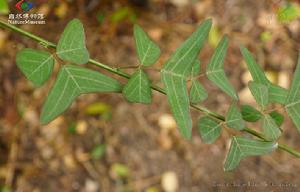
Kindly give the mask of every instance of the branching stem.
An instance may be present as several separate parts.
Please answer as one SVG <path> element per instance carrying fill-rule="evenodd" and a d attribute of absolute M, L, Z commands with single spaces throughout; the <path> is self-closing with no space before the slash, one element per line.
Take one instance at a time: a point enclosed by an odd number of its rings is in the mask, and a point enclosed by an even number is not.
<path fill-rule="evenodd" d="M 44 39 L 29 32 L 0 20 L 0 27 L 9 29 L 22 35 L 28 37 L 33 40 L 34 40 L 42 45 L 47 48 L 51 48 L 56 49 L 56 44 L 55 44 Z M 122 77 L 129 79 L 132 76 L 129 74 L 124 72 L 119 69 L 110 67 L 93 59 L 89 59 L 89 63 L 108 71 Z M 217 113 L 211 111 L 204 107 L 192 104 L 189 106 L 194 109 L 203 113 L 220 121 L 225 121 L 225 117 Z M 290 147 L 285 144 L 280 144 L 279 143 L 278 148 L 289 153 L 294 156 L 298 158 L 300 158 L 300 152 Z M 249 128 L 245 128 L 243 131 L 248 133 L 261 139 L 267 141 L 266 137 L 261 133 Z M 158 86 L 152 84 L 151 88 L 161 93 L 166 95 L 166 94 L 165 90 Z"/>

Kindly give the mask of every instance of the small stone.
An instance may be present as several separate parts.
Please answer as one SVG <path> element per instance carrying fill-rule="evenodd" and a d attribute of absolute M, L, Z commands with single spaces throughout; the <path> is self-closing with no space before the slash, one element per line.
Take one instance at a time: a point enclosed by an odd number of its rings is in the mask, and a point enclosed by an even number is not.
<path fill-rule="evenodd" d="M 290 76 L 288 72 L 284 71 L 285 72 L 280 72 L 278 76 L 278 82 L 279 86 L 283 87 L 284 88 L 289 89 L 290 83 Z"/>
<path fill-rule="evenodd" d="M 177 191 L 178 187 L 178 178 L 176 173 L 171 171 L 163 173 L 162 177 L 161 182 L 162 187 L 165 192 L 173 192 Z"/>
<path fill-rule="evenodd" d="M 76 163 L 75 160 L 71 154 L 68 154 L 64 156 L 63 161 L 66 167 L 71 168 L 69 169 L 74 169 L 76 167 Z"/>
<path fill-rule="evenodd" d="M 189 4 L 189 0 L 169 0 L 172 4 L 178 7 L 183 7 Z"/>
<path fill-rule="evenodd" d="M 247 87 L 243 88 L 241 91 L 240 90 L 238 94 L 241 101 L 242 102 L 250 104 L 256 103 L 255 102 L 251 93 L 249 89 L 247 88 L 249 87 Z"/>
<path fill-rule="evenodd" d="M 171 149 L 173 145 L 173 141 L 172 140 L 168 134 L 164 132 L 162 132 L 159 134 L 158 141 L 160 145 L 163 149 L 167 150 Z"/>
<path fill-rule="evenodd" d="M 176 128 L 176 124 L 175 120 L 172 115 L 168 114 L 163 114 L 159 117 L 158 121 L 158 125 L 159 125 L 161 129 L 168 131 L 173 129 Z"/>
<path fill-rule="evenodd" d="M 88 179 L 85 181 L 85 192 L 97 192 L 99 189 L 99 184 L 95 181 Z"/>
<path fill-rule="evenodd" d="M 76 157 L 79 162 L 85 162 L 89 160 L 90 158 L 90 154 L 85 152 L 81 149 L 77 149 L 75 153 Z"/>
<path fill-rule="evenodd" d="M 248 85 L 249 81 L 253 80 L 252 79 L 251 73 L 248 71 L 247 71 L 243 73 L 242 76 L 242 81 L 244 85 Z"/>
<path fill-rule="evenodd" d="M 150 29 L 148 32 L 149 36 L 155 41 L 160 41 L 162 37 L 163 33 L 162 29 L 158 28 L 153 28 L 155 29 Z"/>
<path fill-rule="evenodd" d="M 85 134 L 87 130 L 87 126 L 88 126 L 86 121 L 81 120 L 80 122 L 79 120 L 76 126 L 76 130 L 77 134 L 83 135 L 84 134 Z"/>

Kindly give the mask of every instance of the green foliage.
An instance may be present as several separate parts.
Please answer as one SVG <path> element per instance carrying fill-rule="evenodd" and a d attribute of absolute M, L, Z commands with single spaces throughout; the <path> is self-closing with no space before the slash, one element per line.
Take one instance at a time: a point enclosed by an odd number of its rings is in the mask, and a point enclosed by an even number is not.
<path fill-rule="evenodd" d="M 194 79 L 192 78 L 198 78 L 196 77 L 200 74 L 201 68 L 201 64 L 200 60 L 196 59 L 194 62 L 193 67 L 192 65 L 191 76 L 193 81 Z"/>
<path fill-rule="evenodd" d="M 207 20 L 202 23 L 192 35 L 178 48 L 176 50 L 165 64 L 162 69 L 162 73 L 165 74 L 176 76 L 181 76 L 179 77 L 185 78 L 189 76 L 194 63 L 197 57 L 207 38 L 212 24 L 212 20 Z"/>
<path fill-rule="evenodd" d="M 261 120 L 262 114 L 260 112 L 251 106 L 249 105 L 242 105 L 241 107 L 241 111 L 243 119 L 246 121 L 251 122 L 255 122 L 259 120 L 260 118 Z"/>
<path fill-rule="evenodd" d="M 249 83 L 249 88 L 257 103 L 263 108 L 267 106 L 269 102 L 269 100 L 268 87 L 266 85 L 259 83 L 257 83 L 252 81 L 250 82 Z"/>
<path fill-rule="evenodd" d="M 285 107 L 288 114 L 293 121 L 297 128 L 300 133 L 300 53 L 298 57 L 298 62 L 295 73 L 294 74 L 294 78 L 289 92 L 288 95 Z"/>
<path fill-rule="evenodd" d="M 105 154 L 106 149 L 106 145 L 104 144 L 99 144 L 95 146 L 94 146 L 91 152 L 91 155 L 92 159 L 98 160 L 99 159 Z"/>
<path fill-rule="evenodd" d="M 232 103 L 226 116 L 226 123 L 228 127 L 238 130 L 243 130 L 245 127 L 245 123 L 244 123 L 242 115 L 237 106 L 236 103 Z"/>
<path fill-rule="evenodd" d="M 16 60 L 17 65 L 26 77 L 29 80 L 36 86 L 40 86 L 44 84 L 49 78 L 52 72 L 54 64 L 54 59 L 50 53 L 43 51 L 36 50 L 27 48 L 22 50 L 17 53 Z"/>
<path fill-rule="evenodd" d="M 245 60 L 254 82 L 266 85 L 268 87 L 269 95 L 269 102 L 272 103 L 276 103 L 285 104 L 288 92 L 287 90 L 277 85 L 272 84 L 267 78 L 262 69 L 256 62 L 254 58 L 247 48 L 241 46 L 241 52 Z"/>
<path fill-rule="evenodd" d="M 57 78 L 52 88 L 49 93 L 47 98 L 43 106 L 40 119 L 43 124 L 48 123 L 66 110 L 71 104 L 75 98 L 82 94 L 95 92 L 99 93 L 108 92 L 121 92 L 121 87 L 120 83 L 116 80 L 95 71 L 83 68 L 73 65 L 66 65 L 61 68 Z"/>
<path fill-rule="evenodd" d="M 201 84 L 199 81 L 193 80 L 192 83 L 190 91 L 190 102 L 196 104 L 201 102 L 205 100 L 208 96 L 208 95 L 205 89 Z"/>
<path fill-rule="evenodd" d="M 77 19 L 73 19 L 73 20 L 69 22 L 62 35 L 58 43 L 57 50 L 57 54 L 60 59 L 78 64 L 84 64 L 88 62 L 89 58 L 89 53 L 87 49 L 86 50 L 84 29 L 82 23 Z"/>
<path fill-rule="evenodd" d="M 270 115 L 267 114 L 263 116 L 263 124 L 262 126 L 264 134 L 268 140 L 274 141 L 274 140 L 278 139 L 281 134 L 281 132 L 279 128 L 279 127 L 274 120 Z"/>
<path fill-rule="evenodd" d="M 118 9 L 110 16 L 110 21 L 114 23 L 118 23 L 128 19 L 129 21 L 134 22 L 136 21 L 137 16 L 131 8 L 127 7 L 122 7 Z"/>
<path fill-rule="evenodd" d="M 281 114 L 275 111 L 274 111 L 269 114 L 279 127 L 283 124 L 284 120 L 284 116 Z"/>
<path fill-rule="evenodd" d="M 178 125 L 180 131 L 183 136 L 188 139 L 192 137 L 191 136 L 192 122 L 189 109 L 189 103 L 190 105 L 187 89 L 187 78 L 191 73 L 192 68 L 195 61 L 204 43 L 207 38 L 209 31 L 211 27 L 211 20 L 205 20 L 198 28 L 175 52 L 162 68 L 161 75 L 162 81 L 165 86 L 166 91 L 169 103 L 173 114 Z"/>
<path fill-rule="evenodd" d="M 300 6 L 292 4 L 291 5 L 290 3 L 285 6 L 281 7 L 277 12 L 277 18 L 279 22 L 285 23 L 290 22 L 294 20 L 295 20 L 300 17 Z"/>
<path fill-rule="evenodd" d="M 130 173 L 130 172 L 129 168 L 125 165 L 118 163 L 116 163 L 112 165 L 111 169 L 112 173 L 114 173 L 116 176 L 121 177 L 128 177 Z"/>
<path fill-rule="evenodd" d="M 240 137 L 233 137 L 231 141 L 231 145 L 224 164 L 224 170 L 226 171 L 230 171 L 236 168 L 242 159 L 250 156 L 254 156 L 267 154 L 271 152 L 275 149 L 277 148 L 278 144 L 276 143 L 271 142 L 259 141 L 254 140 Z"/>
<path fill-rule="evenodd" d="M 136 25 L 134 27 L 134 33 L 136 48 L 137 53 L 141 64 L 147 66 L 149 66 L 155 63 L 159 57 L 160 55 L 160 49 L 150 38 L 143 30 L 140 26 Z"/>
<path fill-rule="evenodd" d="M 0 14 L 8 14 L 9 13 L 9 9 L 8 5 L 7 0 L 0 0 Z"/>
<path fill-rule="evenodd" d="M 228 44 L 228 39 L 226 35 L 219 43 L 214 53 L 210 62 L 207 67 L 206 72 L 208 79 L 210 80 L 222 90 L 234 99 L 238 101 L 238 97 L 234 89 L 227 78 L 224 71 L 224 60 L 226 55 Z"/>
<path fill-rule="evenodd" d="M 192 121 L 190 114 L 189 105 L 190 104 L 187 89 L 186 81 L 184 78 L 176 76 L 170 75 L 164 75 L 164 73 L 162 73 L 162 80 L 165 86 L 166 91 L 167 93 L 168 101 L 175 119 L 177 123 L 180 133 L 187 139 L 191 139 Z"/>
<path fill-rule="evenodd" d="M 143 70 L 140 69 L 132 75 L 128 82 L 123 89 L 123 94 L 128 101 L 133 102 L 148 104 L 151 103 L 152 99 L 151 87 L 149 86 L 151 85 L 149 80 L 146 74 Z"/>
<path fill-rule="evenodd" d="M 201 66 L 201 62 L 197 59 L 194 63 L 192 69 L 191 75 L 192 81 L 191 79 L 190 97 L 190 102 L 196 104 L 197 104 L 205 100 L 208 96 L 208 95 L 205 89 L 202 85 L 197 79 L 198 74 L 199 76 Z"/>
<path fill-rule="evenodd" d="M 90 115 L 102 115 L 106 114 L 111 113 L 111 106 L 109 104 L 101 102 L 97 102 L 93 103 L 89 105 L 85 108 L 85 114 Z"/>
<path fill-rule="evenodd" d="M 201 137 L 205 143 L 210 144 L 214 143 L 219 136 L 220 136 L 221 132 L 221 123 L 218 122 L 211 118 L 207 116 L 206 116 L 199 119 L 197 125 L 198 131 L 201 136 Z"/>
<path fill-rule="evenodd" d="M 79 95 L 89 93 L 122 92 L 128 101 L 149 104 L 152 100 L 151 88 L 155 89 L 167 95 L 170 107 L 181 133 L 185 138 L 190 139 L 192 135 L 192 121 L 189 107 L 191 106 L 208 115 L 199 119 L 197 123 L 197 129 L 205 143 L 213 143 L 220 136 L 224 120 L 229 128 L 247 132 L 264 140 L 260 141 L 238 137 L 233 137 L 224 167 L 225 171 L 234 169 L 242 159 L 249 156 L 266 154 L 278 147 L 276 141 L 281 133 L 280 127 L 284 119 L 283 115 L 275 111 L 268 114 L 265 108 L 269 103 L 277 103 L 284 104 L 289 115 L 300 131 L 300 54 L 295 76 L 290 91 L 270 82 L 251 54 L 245 47 L 241 47 L 242 54 L 246 62 L 253 79 L 248 85 L 256 101 L 261 107 L 261 112 L 249 105 L 241 105 L 241 112 L 237 104 L 238 96 L 226 76 L 224 69 L 224 62 L 228 45 L 228 39 L 226 35 L 218 44 L 206 70 L 207 77 L 211 81 L 234 100 L 227 113 L 226 118 L 207 109 L 197 105 L 208 97 L 207 92 L 197 79 L 200 73 L 201 64 L 197 57 L 207 38 L 212 24 L 211 20 L 204 21 L 197 29 L 171 56 L 164 65 L 161 71 L 161 80 L 165 87 L 165 91 L 151 83 L 143 68 L 154 64 L 160 55 L 160 49 L 139 26 L 135 25 L 134 32 L 137 53 L 141 66 L 131 76 L 116 69 L 101 64 L 102 68 L 124 77 L 130 77 L 124 88 L 117 80 L 95 71 L 72 64 L 83 64 L 89 62 L 89 54 L 85 44 L 85 38 L 83 26 L 78 19 L 73 19 L 66 27 L 58 43 L 56 53 L 63 62 L 56 79 L 49 93 L 43 106 L 40 119 L 41 123 L 45 124 L 51 121 L 64 112 Z M 55 61 L 53 56 L 48 52 L 29 49 L 24 49 L 17 54 L 17 65 L 27 78 L 37 86 L 43 85 L 49 78 L 52 72 Z M 98 102 L 89 106 L 84 110 L 86 114 L 104 116 L 111 113 L 110 107 Z M 263 135 L 245 127 L 245 121 L 255 122 L 262 119 Z M 121 164 L 114 164 L 111 171 L 120 177 L 128 177 L 129 169 Z M 101 158 L 105 151 L 105 144 L 95 146 L 91 152 L 91 158 L 96 159 Z M 187 84 L 189 77 L 191 81 L 190 95 L 188 95 Z M 123 17 L 129 11 L 123 10 L 116 18 Z M 75 126 L 70 126 L 69 132 L 74 134 Z M 286 149 L 291 153 L 295 153 L 290 149 Z M 281 145 L 282 150 L 285 145 Z"/>

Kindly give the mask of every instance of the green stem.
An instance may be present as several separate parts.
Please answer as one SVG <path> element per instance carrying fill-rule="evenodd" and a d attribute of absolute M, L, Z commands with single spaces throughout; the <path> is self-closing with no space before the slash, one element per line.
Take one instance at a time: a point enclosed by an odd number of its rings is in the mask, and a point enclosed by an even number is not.
<path fill-rule="evenodd" d="M 0 27 L 5 28 L 11 29 L 11 30 L 20 34 L 28 37 L 34 40 L 43 45 L 47 48 L 52 48 L 56 49 L 56 44 L 55 44 L 44 39 L 31 33 L 14 26 L 14 25 L 9 24 L 1 20 L 0 21 Z M 113 68 L 99 62 L 93 59 L 89 59 L 89 63 L 90 63 L 101 68 L 125 78 L 129 79 L 132 76 L 116 68 Z M 204 107 L 199 106 L 192 104 L 191 103 L 191 107 L 200 112 L 207 114 L 207 115 L 219 120 L 220 121 L 225 121 L 225 117 L 221 115 L 211 111 Z M 291 154 L 296 157 L 300 158 L 300 152 L 299 152 L 284 144 L 280 144 L 279 143 L 278 148 Z M 261 139 L 267 141 L 267 140 L 264 135 L 254 130 L 249 128 L 245 128 L 243 131 L 248 133 Z M 151 88 L 161 93 L 166 95 L 166 93 L 164 89 L 155 85 L 152 85 Z"/>

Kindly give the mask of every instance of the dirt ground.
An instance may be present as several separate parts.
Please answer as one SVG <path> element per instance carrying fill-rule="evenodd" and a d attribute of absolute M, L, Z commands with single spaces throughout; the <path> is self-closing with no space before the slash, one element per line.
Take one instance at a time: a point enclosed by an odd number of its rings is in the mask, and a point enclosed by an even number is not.
<path fill-rule="evenodd" d="M 47 125 L 41 126 L 39 122 L 40 109 L 56 75 L 43 87 L 36 89 L 17 69 L 15 60 L 17 51 L 25 47 L 45 49 L 28 38 L 1 28 L 0 35 L 0 186 L 6 186 L 1 192 L 13 191 L 22 192 L 56 192 L 60 191 L 105 192 L 121 192 L 142 191 L 149 192 L 168 191 L 168 187 L 181 192 L 224 191 L 300 191 L 300 161 L 291 155 L 279 150 L 269 155 L 248 158 L 242 161 L 237 169 L 231 172 L 223 172 L 223 164 L 231 134 L 224 131 L 215 144 L 207 145 L 202 142 L 194 126 L 192 141 L 186 141 L 180 136 L 175 125 L 165 96 L 157 92 L 153 92 L 153 103 L 149 105 L 127 103 L 121 94 L 93 94 L 80 96 L 66 113 Z M 240 96 L 242 103 L 254 104 L 246 84 L 251 79 L 239 51 L 241 43 L 250 49 L 267 72 L 268 78 L 284 87 L 289 87 L 300 47 L 300 17 L 287 23 L 277 22 L 276 11 L 288 2 L 281 0 L 205 0 L 201 1 L 193 0 L 130 0 L 101 1 L 89 0 L 72 0 L 68 1 L 37 1 L 32 11 L 45 14 L 46 25 L 25 25 L 20 27 L 53 42 L 57 42 L 64 27 L 71 18 L 79 18 L 85 26 L 88 47 L 91 57 L 107 65 L 121 68 L 128 73 L 135 71 L 127 67 L 137 65 L 138 61 L 134 46 L 133 33 L 133 22 L 140 24 L 158 44 L 161 48 L 162 54 L 158 62 L 147 71 L 154 83 L 161 85 L 158 70 L 186 37 L 206 18 L 213 18 L 213 30 L 207 43 L 200 54 L 203 70 L 211 57 L 216 43 L 223 34 L 228 34 L 231 42 L 225 64 L 226 73 Z M 230 104 L 230 99 L 204 77 L 200 79 L 210 96 L 202 105 L 213 111 L 223 114 L 227 111 Z M 286 120 L 282 127 L 284 132 L 280 140 L 300 151 L 300 134 L 285 114 Z M 89 64 L 87 66 L 116 78 L 125 83 L 127 81 Z M 192 111 L 194 122 L 203 114 Z M 289 1 L 295 5 L 300 5 L 298 1 Z M 248 124 L 250 126 L 259 128 L 258 124 Z M 11 11 L 16 12 L 12 1 Z M 7 21 L 7 15 L 0 18 Z M 56 64 L 55 75 L 58 69 Z"/>

